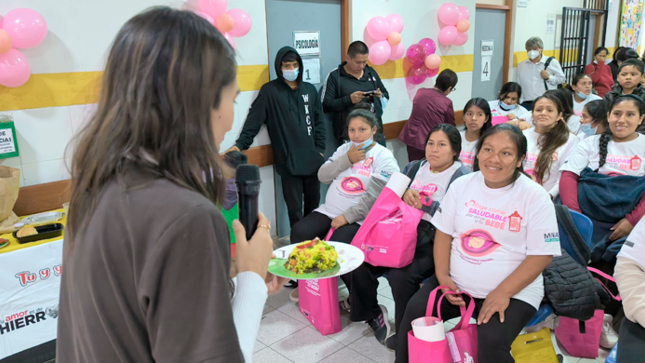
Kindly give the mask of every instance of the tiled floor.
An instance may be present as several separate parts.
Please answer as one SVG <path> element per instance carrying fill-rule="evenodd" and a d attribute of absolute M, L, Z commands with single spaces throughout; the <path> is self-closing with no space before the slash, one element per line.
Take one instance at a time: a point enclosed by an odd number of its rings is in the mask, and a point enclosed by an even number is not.
<path fill-rule="evenodd" d="M 341 322 L 344 329 L 339 333 L 323 337 L 301 314 L 298 310 L 297 304 L 288 300 L 292 289 L 283 288 L 280 293 L 270 296 L 266 304 L 253 358 L 253 363 L 376 363 L 394 363 L 394 354 L 377 342 L 370 328 L 364 323 L 351 322 L 347 313 L 341 310 Z M 391 295 L 391 291 L 386 279 L 380 279 L 379 302 L 388 308 L 390 323 L 393 327 L 394 302 Z M 600 349 L 600 357 L 596 359 L 583 359 L 571 357 L 564 353 L 564 363 L 603 363 L 609 352 Z M 343 287 L 338 294 L 341 299 L 347 296 L 347 290 Z M 556 352 L 561 354 L 562 350 L 556 345 Z M 450 329 L 452 321 L 446 324 Z M 552 341 L 556 341 L 552 332 Z"/>

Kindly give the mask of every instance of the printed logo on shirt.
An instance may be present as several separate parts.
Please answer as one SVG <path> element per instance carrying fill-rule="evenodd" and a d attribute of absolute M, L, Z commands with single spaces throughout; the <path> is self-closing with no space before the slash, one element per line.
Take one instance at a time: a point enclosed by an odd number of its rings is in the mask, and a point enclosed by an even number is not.
<path fill-rule="evenodd" d="M 510 221 L 509 224 L 509 231 L 514 232 L 520 232 L 521 230 L 521 221 L 523 217 L 522 218 L 516 210 L 514 213 L 509 216 Z"/>
<path fill-rule="evenodd" d="M 381 170 L 380 173 L 380 175 L 387 179 L 389 179 L 391 176 L 392 174 L 393 173 L 385 170 Z"/>
<path fill-rule="evenodd" d="M 311 117 L 309 111 L 309 94 L 304 94 L 306 95 L 302 95 L 304 103 L 304 108 L 307 126 L 308 134 L 308 136 L 311 136 L 313 128 L 312 126 Z"/>
<path fill-rule="evenodd" d="M 483 257 L 489 255 L 501 246 L 494 239 L 487 231 L 475 229 L 467 232 L 460 237 L 461 245 L 461 249 L 468 255 L 472 257 Z"/>
<path fill-rule="evenodd" d="M 633 157 L 626 156 L 610 155 L 607 155 L 606 164 L 613 164 L 617 166 L 616 169 L 634 171 L 638 171 L 641 166 L 641 159 L 637 154 Z M 626 175 L 623 173 L 613 171 L 607 175 L 615 174 L 620 175 Z"/>
<path fill-rule="evenodd" d="M 345 192 L 349 194 L 359 194 L 365 192 L 365 187 L 361 179 L 353 176 L 348 176 L 343 179 L 340 184 L 341 189 Z"/>
<path fill-rule="evenodd" d="M 460 154 L 460 159 L 464 165 L 472 166 L 474 164 L 475 154 L 474 152 L 470 152 L 462 151 Z"/>
<path fill-rule="evenodd" d="M 425 206 L 430 206 L 433 200 L 432 195 L 437 192 L 438 188 L 435 184 L 431 183 L 426 185 L 422 185 L 418 178 L 416 179 L 412 185 L 411 188 L 419 192 L 421 199 L 422 204 Z"/>
<path fill-rule="evenodd" d="M 560 241 L 559 234 L 558 232 L 553 232 L 549 233 L 544 233 L 544 242 L 547 243 L 558 242 Z"/>
<path fill-rule="evenodd" d="M 374 159 L 375 158 L 371 157 L 367 159 L 362 163 L 357 163 L 352 166 L 352 172 L 369 178 L 371 176 L 372 172 L 371 166 L 373 163 Z"/>
<path fill-rule="evenodd" d="M 494 228 L 502 230 L 506 230 L 506 223 L 508 219 L 507 212 L 499 210 L 493 208 L 489 208 L 478 203 L 474 199 L 465 204 L 468 209 L 465 217 L 471 217 L 475 219 L 477 223 Z"/>

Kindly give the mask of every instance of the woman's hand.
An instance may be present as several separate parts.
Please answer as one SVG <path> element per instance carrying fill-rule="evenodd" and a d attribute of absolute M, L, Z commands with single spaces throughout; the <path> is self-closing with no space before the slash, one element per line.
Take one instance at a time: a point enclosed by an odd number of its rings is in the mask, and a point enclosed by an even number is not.
<path fill-rule="evenodd" d="M 441 276 L 437 275 L 437 277 L 439 284 L 445 286 L 447 286 L 451 289 L 441 289 L 442 293 L 445 293 L 449 291 L 460 293 L 460 291 L 452 279 L 448 276 Z M 458 306 L 465 306 L 465 302 L 461 295 L 455 295 L 449 294 L 444 297 L 453 305 Z"/>
<path fill-rule="evenodd" d="M 354 164 L 365 159 L 366 151 L 367 150 L 360 150 L 364 145 L 364 143 L 357 145 L 353 144 L 347 154 L 350 162 Z"/>
<path fill-rule="evenodd" d="M 265 280 L 266 286 L 267 284 L 268 294 L 274 294 L 280 291 L 281 289 L 289 280 L 288 278 L 278 277 L 270 273 L 267 273 Z M 274 256 L 273 254 L 272 258 L 276 258 L 275 254 Z"/>
<path fill-rule="evenodd" d="M 500 322 L 503 323 L 505 319 L 504 315 L 505 311 L 508 307 L 510 302 L 510 297 L 497 289 L 489 293 L 484 302 L 478 316 L 477 323 L 479 325 L 488 323 L 490 319 L 495 313 L 499 313 L 500 318 Z"/>
<path fill-rule="evenodd" d="M 270 260 L 273 254 L 273 241 L 270 235 L 270 229 L 262 226 L 270 226 L 268 219 L 260 212 L 258 215 L 258 227 L 250 241 L 246 241 L 246 234 L 244 226 L 237 219 L 233 223 L 233 228 L 236 239 L 236 257 L 235 262 L 238 274 L 247 271 L 255 272 L 266 281 L 268 268 Z"/>
<path fill-rule="evenodd" d="M 331 227 L 335 229 L 337 229 L 347 224 L 348 224 L 348 222 L 344 215 L 340 215 L 332 220 Z"/>
<path fill-rule="evenodd" d="M 530 129 L 532 127 L 531 124 L 524 120 L 520 120 L 518 126 L 522 131 L 525 130 Z"/>
<path fill-rule="evenodd" d="M 408 189 L 405 193 L 403 197 L 404 202 L 408 205 L 417 209 L 421 210 L 422 208 L 421 198 L 419 192 L 413 189 Z"/>
<path fill-rule="evenodd" d="M 620 239 L 629 235 L 634 227 L 626 218 L 623 218 L 609 230 L 613 231 L 609 238 L 610 241 L 614 241 Z"/>
<path fill-rule="evenodd" d="M 510 113 L 506 115 L 508 116 L 507 117 L 509 121 L 512 121 L 517 119 L 517 116 L 515 114 L 511 113 Z"/>

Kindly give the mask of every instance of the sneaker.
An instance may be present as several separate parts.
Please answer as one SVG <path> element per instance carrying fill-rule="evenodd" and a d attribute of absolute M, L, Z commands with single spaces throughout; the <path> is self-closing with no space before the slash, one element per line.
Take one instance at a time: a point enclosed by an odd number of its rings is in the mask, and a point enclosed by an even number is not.
<path fill-rule="evenodd" d="M 346 299 L 341 301 L 340 303 L 340 307 L 344 310 L 348 312 L 351 312 L 351 308 L 350 299 L 349 297 Z"/>
<path fill-rule="evenodd" d="M 297 288 L 298 286 L 298 281 L 296 280 L 291 280 L 286 284 L 284 285 L 285 287 L 290 288 Z"/>
<path fill-rule="evenodd" d="M 391 335 L 386 339 L 385 344 L 386 348 L 391 351 L 394 352 L 396 351 L 396 333 Z"/>
<path fill-rule="evenodd" d="M 605 314 L 603 320 L 603 326 L 602 331 L 600 337 L 600 347 L 608 350 L 612 349 L 618 340 L 618 335 L 613 328 L 613 316 L 609 314 Z"/>
<path fill-rule="evenodd" d="M 388 315 L 386 307 L 382 305 L 379 305 L 381 312 L 377 318 L 368 320 L 366 322 L 374 332 L 375 336 L 379 343 L 384 344 L 386 338 L 390 335 L 391 329 L 388 320 Z"/>
<path fill-rule="evenodd" d="M 299 292 L 298 288 L 296 288 L 290 293 L 289 298 L 290 300 L 294 302 L 299 302 Z"/>

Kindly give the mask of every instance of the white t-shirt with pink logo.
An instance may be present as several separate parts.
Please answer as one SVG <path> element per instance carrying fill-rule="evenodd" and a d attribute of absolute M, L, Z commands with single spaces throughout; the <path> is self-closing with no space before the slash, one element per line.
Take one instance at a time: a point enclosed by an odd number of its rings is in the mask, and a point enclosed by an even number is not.
<path fill-rule="evenodd" d="M 450 276 L 460 290 L 470 293 L 473 297 L 483 299 L 500 285 L 528 256 L 535 255 L 560 256 L 559 236 L 555 208 L 549 196 L 543 188 L 524 175 L 520 176 L 512 185 L 498 189 L 492 189 L 486 186 L 482 172 L 476 172 L 461 177 L 453 182 L 433 219 L 433 223 L 438 230 L 453 237 L 450 262 Z M 540 274 L 534 281 L 513 297 L 538 308 L 544 294 L 543 278 Z"/>
<path fill-rule="evenodd" d="M 600 174 L 613 175 L 620 175 L 641 176 L 645 175 L 645 146 L 645 136 L 638 134 L 637 138 L 631 141 L 618 143 L 610 140 L 607 147 L 607 156 L 605 164 L 599 170 Z M 600 157 L 599 154 L 599 142 L 601 135 L 594 135 L 581 141 L 562 166 L 561 171 L 569 171 L 579 175 L 587 166 L 595 171 L 599 166 Z"/>
<path fill-rule="evenodd" d="M 388 181 L 392 173 L 400 171 L 398 164 L 391 151 L 379 144 L 375 144 L 366 154 L 365 159 L 354 164 L 348 169 L 342 172 L 334 179 L 329 188 L 326 197 L 325 204 L 314 210 L 333 219 L 342 214 L 348 209 L 358 203 L 366 192 L 370 182 L 371 177 L 379 178 Z M 349 142 L 339 147 L 326 163 L 330 163 L 336 161 L 340 157 L 345 155 L 350 149 L 353 143 Z"/>
<path fill-rule="evenodd" d="M 573 152 L 580 141 L 576 135 L 570 133 L 567 142 L 556 150 L 553 156 L 553 162 L 547 179 L 543 181 L 542 185 L 555 199 L 559 194 L 559 185 L 561 174 L 560 169 L 571 153 Z M 535 180 L 534 169 L 539 155 L 540 149 L 538 142 L 540 135 L 534 128 L 522 131 L 527 140 L 527 155 L 523 163 L 524 171 L 528 174 Z"/>
<path fill-rule="evenodd" d="M 430 206 L 433 201 L 441 203 L 446 193 L 451 179 L 454 174 L 462 165 L 461 163 L 457 162 L 445 170 L 439 173 L 433 173 L 430 166 L 427 161 L 423 161 L 422 164 L 416 174 L 410 188 L 418 191 L 421 197 L 421 202 L 426 206 Z M 432 223 L 432 216 L 428 213 L 424 213 L 422 219 Z"/>
<path fill-rule="evenodd" d="M 460 131 L 461 139 L 461 148 L 460 159 L 464 166 L 466 166 L 471 172 L 475 166 L 473 165 L 476 152 L 476 148 L 477 140 L 470 142 L 466 140 L 466 130 Z"/>
<path fill-rule="evenodd" d="M 580 103 L 576 102 L 575 97 L 574 95 L 570 96 L 573 98 L 573 108 L 574 114 L 581 117 L 582 115 L 583 110 L 587 103 L 598 100 L 602 100 L 602 98 L 597 95 L 593 94 L 590 94 L 586 99 L 581 102 Z M 575 133 L 573 130 L 571 131 Z"/>
<path fill-rule="evenodd" d="M 491 112 L 491 116 L 506 116 L 509 114 L 513 114 L 519 119 L 525 119 L 530 115 L 530 111 L 518 104 L 514 105 L 516 106 L 510 110 L 506 111 L 500 107 L 500 100 L 495 100 L 493 101 L 489 101 L 489 105 Z"/>

